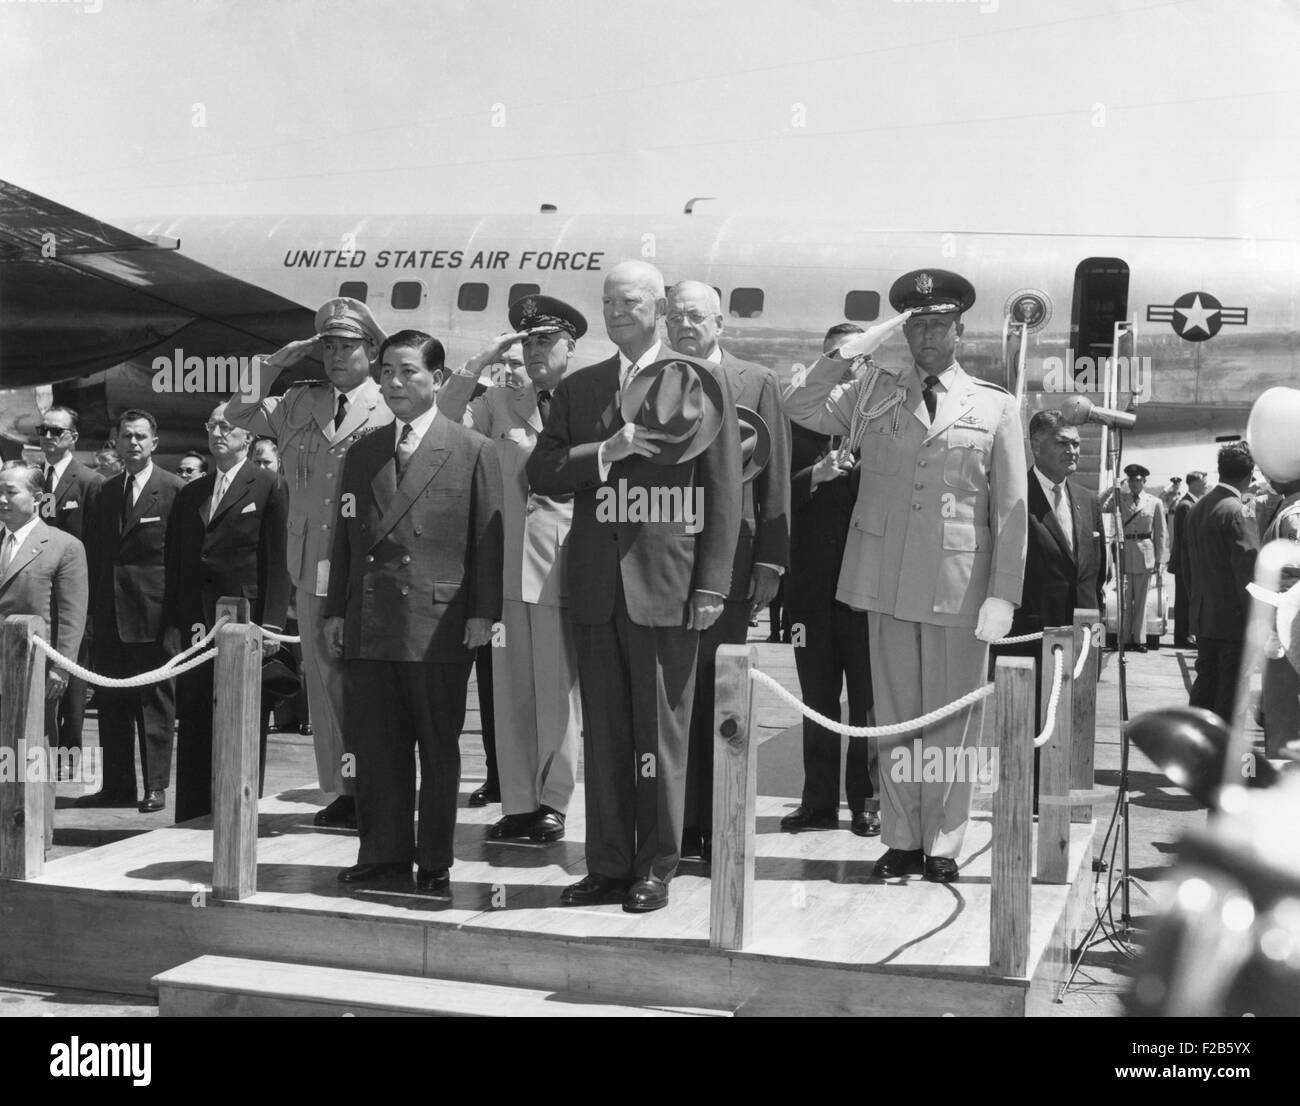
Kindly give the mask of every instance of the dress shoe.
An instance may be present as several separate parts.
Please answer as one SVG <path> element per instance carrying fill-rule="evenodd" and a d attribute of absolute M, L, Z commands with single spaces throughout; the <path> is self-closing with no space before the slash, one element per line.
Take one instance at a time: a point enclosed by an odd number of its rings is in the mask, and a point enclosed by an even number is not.
<path fill-rule="evenodd" d="M 314 736 L 313 726 L 309 723 L 303 723 L 298 726 L 298 733 L 303 736 Z"/>
<path fill-rule="evenodd" d="M 410 862 L 393 862 L 391 863 L 360 863 L 339 872 L 338 881 L 344 884 L 356 884 L 371 883 L 400 878 L 409 880 L 411 867 Z"/>
<path fill-rule="evenodd" d="M 695 826 L 683 830 L 680 852 L 681 860 L 698 860 L 703 858 L 704 846 L 704 838 L 701 830 Z"/>
<path fill-rule="evenodd" d="M 657 877 L 650 876 L 635 881 L 628 890 L 623 902 L 623 911 L 631 913 L 645 913 L 661 909 L 668 904 L 668 884 Z"/>
<path fill-rule="evenodd" d="M 950 883 L 958 880 L 958 865 L 954 859 L 943 857 L 926 857 L 924 877 L 927 881 L 941 883 Z"/>
<path fill-rule="evenodd" d="M 355 800 L 354 796 L 340 795 L 327 806 L 316 813 L 313 820 L 313 824 L 321 827 L 344 828 L 356 829 L 356 811 Z"/>
<path fill-rule="evenodd" d="M 162 810 L 165 805 L 165 789 L 150 789 L 145 792 L 143 800 L 138 805 L 138 811 L 142 813 L 152 813 Z"/>
<path fill-rule="evenodd" d="M 807 830 L 824 830 L 837 829 L 839 824 L 838 811 L 833 809 L 823 810 L 816 810 L 800 805 L 793 811 L 782 818 L 780 822 L 780 830 L 789 833 L 795 833 Z"/>
<path fill-rule="evenodd" d="M 430 893 L 447 892 L 450 888 L 450 878 L 449 869 L 434 869 L 422 867 L 418 867 L 416 877 L 416 891 Z"/>
<path fill-rule="evenodd" d="M 489 828 L 487 839 L 497 841 L 527 839 L 533 826 L 537 819 L 539 812 L 535 811 L 525 813 L 505 815 Z"/>
<path fill-rule="evenodd" d="M 1126 652 L 1143 653 L 1148 653 L 1148 647 L 1144 644 L 1139 645 L 1133 644 L 1126 647 Z"/>
<path fill-rule="evenodd" d="M 500 802 L 500 792 L 498 787 L 485 784 L 469 794 L 467 805 L 471 807 L 480 807 Z"/>
<path fill-rule="evenodd" d="M 546 843 L 560 841 L 565 837 L 565 814 L 543 805 L 535 816 L 526 836 L 532 841 Z"/>
<path fill-rule="evenodd" d="M 622 901 L 628 890 L 631 880 L 589 874 L 577 883 L 570 886 L 562 892 L 561 901 L 562 905 L 589 905 L 618 902 Z"/>
<path fill-rule="evenodd" d="M 873 876 L 878 879 L 890 879 L 922 873 L 924 866 L 924 855 L 922 849 L 906 850 L 891 848 L 874 864 Z"/>
<path fill-rule="evenodd" d="M 862 837 L 871 837 L 878 836 L 881 831 L 880 821 L 877 814 L 865 810 L 852 812 L 851 817 L 851 832 Z"/>

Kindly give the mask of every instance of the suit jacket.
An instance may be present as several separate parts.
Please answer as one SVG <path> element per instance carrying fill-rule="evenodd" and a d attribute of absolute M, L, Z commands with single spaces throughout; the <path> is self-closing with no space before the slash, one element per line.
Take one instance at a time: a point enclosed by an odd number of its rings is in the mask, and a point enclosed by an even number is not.
<path fill-rule="evenodd" d="M 501 474 L 491 441 L 438 413 L 397 481 L 394 460 L 397 436 L 395 423 L 363 439 L 350 451 L 344 467 L 341 492 L 355 508 L 341 512 L 335 531 L 325 616 L 345 618 L 344 659 L 471 664 L 475 654 L 462 644 L 467 618 L 500 619 L 502 602 Z"/>
<path fill-rule="evenodd" d="M 491 387 L 474 396 L 477 381 L 453 373 L 443 385 L 438 394 L 438 410 L 454 421 L 462 422 L 493 441 L 503 480 L 504 576 L 504 599 L 564 607 L 568 591 L 566 575 L 568 541 L 573 517 L 573 496 L 548 497 L 530 491 L 525 467 L 543 427 L 534 386 L 530 384 L 518 391 L 507 387 Z"/>
<path fill-rule="evenodd" d="M 797 618 L 800 611 L 832 609 L 847 536 L 860 481 L 860 466 L 855 465 L 851 472 L 813 488 L 811 482 L 813 468 L 829 449 L 831 438 L 794 423 L 791 427 L 791 508 L 790 569 L 784 580 L 784 598 L 792 618 Z"/>
<path fill-rule="evenodd" d="M 185 638 L 198 622 L 210 627 L 215 619 L 215 602 L 224 596 L 249 598 L 252 621 L 275 629 L 284 627 L 291 585 L 284 558 L 288 495 L 280 477 L 245 460 L 211 520 L 206 517 L 216 478 L 215 470 L 186 484 L 177 495 L 167 526 L 165 553 L 165 584 L 162 619 L 164 627 L 179 627 Z"/>
<path fill-rule="evenodd" d="M 1187 545 L 1190 591 L 1189 604 L 1190 632 L 1200 638 L 1239 641 L 1244 638 L 1249 602 L 1246 586 L 1253 579 L 1254 565 L 1259 546 L 1258 528 L 1253 513 L 1239 495 L 1221 485 L 1216 485 L 1197 502 L 1190 512 L 1183 537 Z"/>
<path fill-rule="evenodd" d="M 958 366 L 929 426 L 925 420 L 922 386 L 915 370 L 896 377 L 882 371 L 866 402 L 870 409 L 905 388 L 902 405 L 869 421 L 860 444 L 862 476 L 839 579 L 838 599 L 855 608 L 889 614 L 898 619 L 941 626 L 974 627 L 986 596 L 1019 604 L 1025 568 L 1027 532 L 1027 475 L 1020 418 L 1013 398 L 1001 388 L 972 378 Z M 847 434 L 866 377 L 839 387 L 846 363 L 824 356 L 809 370 L 804 384 L 785 395 L 785 411 L 795 421 L 822 433 Z"/>
<path fill-rule="evenodd" d="M 1031 472 L 1028 478 L 1028 538 L 1024 589 L 1020 607 L 1015 612 L 1009 636 L 1038 632 L 1044 628 L 1072 625 L 1075 609 L 1101 609 L 1101 586 L 1104 581 L 1104 533 L 1098 498 L 1083 486 L 1071 480 L 1065 482 L 1073 519 L 1073 549 L 1066 541 L 1065 535 L 1038 478 Z"/>
<path fill-rule="evenodd" d="M 12 615 L 39 615 L 47 620 L 49 630 L 45 636 L 63 656 L 76 660 L 85 628 L 88 597 L 87 569 L 84 549 L 81 541 L 38 520 L 24 542 L 18 548 L 6 571 L 0 577 L 0 619 Z"/>
<path fill-rule="evenodd" d="M 125 643 L 160 642 L 163 627 L 162 610 L 165 587 L 165 541 L 170 514 L 184 482 L 155 464 L 148 480 L 124 521 L 122 515 L 126 473 L 103 482 L 88 515 L 87 555 L 90 577 L 91 623 L 100 628 L 115 627 L 117 639 Z"/>
<path fill-rule="evenodd" d="M 291 385 L 282 397 L 268 396 L 272 373 L 262 367 L 261 400 L 248 404 L 235 395 L 226 406 L 227 421 L 258 435 L 276 438 L 289 498 L 287 545 L 287 566 L 294 583 L 314 595 L 323 596 L 327 587 L 334 526 L 338 513 L 338 486 L 345 457 L 350 447 L 364 436 L 393 422 L 392 412 L 383 401 L 378 383 L 366 379 L 354 396 L 337 433 L 333 427 L 337 407 L 330 381 L 309 381 Z"/>
<path fill-rule="evenodd" d="M 104 478 L 73 457 L 65 469 L 50 498 L 43 503 L 41 510 L 42 519 L 50 525 L 71 535 L 80 541 L 84 539 L 86 511 L 94 496 L 104 482 Z"/>
<path fill-rule="evenodd" d="M 721 429 L 705 451 L 692 461 L 667 467 L 636 456 L 613 463 L 603 485 L 599 473 L 598 448 L 624 422 L 619 407 L 619 360 L 618 355 L 565 376 L 552 397 L 549 419 L 525 469 L 533 491 L 550 496 L 576 493 L 568 565 L 570 615 L 577 624 L 599 625 L 613 618 L 617 580 L 621 580 L 629 617 L 640 626 L 684 627 L 691 591 L 701 590 L 728 595 L 741 514 L 739 433 L 729 387 L 721 377 L 724 407 Z M 685 519 L 653 522 L 628 521 L 628 512 L 612 510 L 619 488 L 630 496 L 675 493 L 701 506 L 700 533 L 687 532 Z M 660 359 L 674 355 L 664 346 Z"/>
<path fill-rule="evenodd" d="M 788 425 L 780 401 L 780 388 L 775 374 L 763 366 L 736 358 L 724 349 L 719 370 L 730 386 L 735 403 L 756 411 L 766 423 L 771 435 L 771 456 L 765 468 L 753 479 L 742 484 L 741 523 L 733 565 L 729 600 L 747 601 L 753 564 L 762 563 L 787 569 L 790 559 L 790 443 Z"/>
<path fill-rule="evenodd" d="M 1184 538 L 1187 518 L 1196 500 L 1189 494 L 1185 494 L 1175 503 L 1171 516 L 1170 523 L 1171 537 L 1169 551 L 1169 570 L 1172 575 L 1185 578 L 1187 557 L 1186 544 Z"/>

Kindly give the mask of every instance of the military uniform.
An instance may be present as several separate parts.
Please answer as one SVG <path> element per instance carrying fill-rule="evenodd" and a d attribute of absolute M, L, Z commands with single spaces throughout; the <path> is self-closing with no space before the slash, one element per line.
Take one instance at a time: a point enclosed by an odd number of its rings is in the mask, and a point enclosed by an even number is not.
<path fill-rule="evenodd" d="M 877 722 L 885 724 L 919 716 L 967 693 L 985 681 L 988 645 L 973 634 L 986 597 L 1019 603 L 1025 566 L 1027 531 L 1027 481 L 1022 428 L 1014 399 L 1001 388 L 972 378 L 955 362 L 938 376 L 935 416 L 929 417 L 918 370 L 892 375 L 873 369 L 843 387 L 844 360 L 824 356 L 809 370 L 805 383 L 785 396 L 789 418 L 821 434 L 850 434 L 860 428 L 861 480 L 840 570 L 837 600 L 869 613 L 869 642 Z M 882 841 L 892 849 L 923 852 L 927 858 L 956 858 L 969 814 L 973 778 L 936 779 L 921 771 L 930 749 L 939 749 L 945 765 L 951 762 L 946 750 L 974 745 L 980 734 L 982 710 L 978 705 L 918 732 L 880 740 Z M 915 308 L 915 297 L 906 293 L 894 307 Z"/>
<path fill-rule="evenodd" d="M 320 789 L 350 796 L 354 791 L 351 773 L 343 775 L 343 755 L 347 751 L 343 726 L 344 665 L 331 651 L 325 638 L 323 607 L 328 584 L 333 531 L 339 508 L 337 492 L 348 448 L 366 434 L 393 422 L 393 413 L 383 401 L 379 385 L 368 378 L 351 393 L 343 421 L 336 429 L 337 398 L 335 386 L 326 379 L 293 384 L 282 397 L 265 396 L 276 373 L 261 363 L 260 401 L 245 402 L 237 395 L 227 403 L 226 418 L 233 425 L 276 439 L 290 499 L 287 541 L 288 568 L 295 587 L 295 606 L 300 635 Z M 323 306 L 316 322 L 321 332 L 331 332 L 335 304 L 356 302 L 338 299 Z M 349 308 L 343 318 L 350 319 L 356 308 Z"/>
<path fill-rule="evenodd" d="M 1161 570 L 1168 559 L 1164 507 L 1159 498 L 1144 491 L 1135 499 L 1126 489 L 1119 493 L 1119 511 L 1125 537 L 1122 569 L 1125 574 L 1123 609 L 1121 613 L 1120 630 L 1126 643 L 1145 646 L 1145 616 L 1147 599 L 1152 573 Z M 1102 510 L 1112 512 L 1113 489 L 1102 499 Z"/>

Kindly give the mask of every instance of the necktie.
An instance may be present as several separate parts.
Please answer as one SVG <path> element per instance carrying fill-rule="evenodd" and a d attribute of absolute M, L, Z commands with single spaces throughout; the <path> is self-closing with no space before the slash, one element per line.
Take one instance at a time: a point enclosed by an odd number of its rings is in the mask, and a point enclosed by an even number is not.
<path fill-rule="evenodd" d="M 345 394 L 339 393 L 337 408 L 334 423 L 336 433 L 344 421 L 346 415 L 348 404 L 347 398 Z"/>
<path fill-rule="evenodd" d="M 1066 539 L 1067 546 L 1073 551 L 1072 520 L 1069 513 L 1068 504 L 1063 494 L 1062 484 L 1055 484 L 1052 489 L 1053 499 L 1053 510 Z"/>
<path fill-rule="evenodd" d="M 551 398 L 551 393 L 545 389 L 539 389 L 537 395 L 537 405 L 539 414 L 544 425 L 549 417 Z"/>
<path fill-rule="evenodd" d="M 227 478 L 225 473 L 218 473 L 215 484 L 214 491 L 209 512 L 209 522 L 215 517 L 225 491 Z"/>
<path fill-rule="evenodd" d="M 55 489 L 55 471 L 53 465 L 47 465 L 45 472 L 45 491 L 52 493 Z"/>
<path fill-rule="evenodd" d="M 7 570 L 15 552 L 16 542 L 13 533 L 6 529 L 2 548 L 0 548 L 0 576 Z"/>
<path fill-rule="evenodd" d="M 123 479 L 124 479 L 122 500 L 121 519 L 124 525 L 129 516 L 133 503 L 134 477 L 129 472 L 124 474 Z"/>
<path fill-rule="evenodd" d="M 934 390 L 939 382 L 939 377 L 932 375 L 925 377 L 925 386 L 923 390 L 923 398 L 931 424 L 934 420 L 936 415 L 938 397 Z"/>
<path fill-rule="evenodd" d="M 399 481 L 415 449 L 415 442 L 412 427 L 409 423 L 404 425 L 402 432 L 398 440 L 395 455 L 395 459 L 397 474 Z"/>

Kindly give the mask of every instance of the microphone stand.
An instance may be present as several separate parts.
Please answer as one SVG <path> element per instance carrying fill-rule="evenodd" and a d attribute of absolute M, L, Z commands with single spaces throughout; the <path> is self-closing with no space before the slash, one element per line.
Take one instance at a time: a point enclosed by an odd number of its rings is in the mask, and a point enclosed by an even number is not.
<path fill-rule="evenodd" d="M 1116 647 L 1119 695 L 1121 764 L 1115 806 L 1102 843 L 1102 856 L 1093 861 L 1093 870 L 1098 874 L 1109 869 L 1104 858 L 1107 844 L 1119 823 L 1120 875 L 1118 881 L 1110 883 L 1105 906 L 1095 905 L 1095 920 L 1075 950 L 1070 970 L 1057 996 L 1057 1003 L 1062 1002 L 1089 951 L 1104 941 L 1126 955 L 1135 955 L 1126 942 L 1132 926 L 1129 886 L 1131 882 L 1150 899 L 1149 894 L 1130 872 L 1130 743 L 1126 728 L 1129 720 L 1124 610 L 1126 594 L 1124 564 L 1126 543 L 1120 499 L 1120 464 L 1122 453 L 1122 429 L 1114 426 L 1114 442 L 1108 459 L 1112 477 L 1110 510 L 1113 518 L 1114 533 L 1117 615 Z M 1114 898 L 1118 891 L 1121 897 L 1120 926 L 1115 928 L 1112 912 Z M 1142 620 L 1142 632 L 1145 636 L 1145 610 L 1132 615 Z M 1109 917 L 1111 929 L 1106 925 Z"/>

